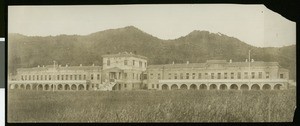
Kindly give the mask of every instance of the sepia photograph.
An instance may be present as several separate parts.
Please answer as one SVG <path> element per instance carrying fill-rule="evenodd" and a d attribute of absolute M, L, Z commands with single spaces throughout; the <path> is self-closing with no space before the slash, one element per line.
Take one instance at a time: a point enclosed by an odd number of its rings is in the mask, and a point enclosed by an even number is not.
<path fill-rule="evenodd" d="M 199 123 L 216 122 L 293 122 L 296 104 L 296 23 L 269 9 L 263 4 L 244 5 L 244 4 L 138 4 L 134 5 L 88 5 L 8 6 L 8 29 L 7 41 L 8 45 L 7 96 L 7 123 L 79 122 L 88 123 L 127 122 L 195 122 Z"/>

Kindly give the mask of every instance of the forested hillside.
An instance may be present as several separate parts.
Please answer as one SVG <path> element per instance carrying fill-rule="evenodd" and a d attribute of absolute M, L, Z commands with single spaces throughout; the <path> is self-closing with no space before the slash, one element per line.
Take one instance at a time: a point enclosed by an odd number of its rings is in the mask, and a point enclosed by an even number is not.
<path fill-rule="evenodd" d="M 8 36 L 9 45 L 8 46 L 8 65 L 10 73 L 15 73 L 16 68 L 25 67 L 34 67 L 38 65 L 52 65 L 54 60 L 63 65 L 67 64 L 72 65 L 77 65 L 81 64 L 86 65 L 102 65 L 101 55 L 109 53 L 116 53 L 125 51 L 130 52 L 136 52 L 149 58 L 149 64 L 163 64 L 175 62 L 176 63 L 182 63 L 187 61 L 192 62 L 204 62 L 209 59 L 221 59 L 237 61 L 244 61 L 248 56 L 248 50 L 251 49 L 251 59 L 262 61 L 277 61 L 281 66 L 290 70 L 290 77 L 294 80 L 296 71 L 296 46 L 294 45 L 279 48 L 275 47 L 260 48 L 249 45 L 233 37 L 230 37 L 220 33 L 211 33 L 207 31 L 194 31 L 187 35 L 173 40 L 163 40 L 148 34 L 132 26 L 123 28 L 106 30 L 90 34 L 85 36 L 75 35 L 65 35 L 41 37 L 37 36 L 25 36 L 20 34 L 10 33 Z"/>

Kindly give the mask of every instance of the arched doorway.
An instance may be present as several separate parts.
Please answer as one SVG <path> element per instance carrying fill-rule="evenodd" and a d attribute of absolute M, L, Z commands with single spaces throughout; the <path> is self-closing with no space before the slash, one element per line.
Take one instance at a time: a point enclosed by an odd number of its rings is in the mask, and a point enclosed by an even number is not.
<path fill-rule="evenodd" d="M 207 85 L 205 84 L 201 84 L 199 87 L 199 89 L 203 90 L 207 90 Z"/>
<path fill-rule="evenodd" d="M 79 90 L 84 90 L 84 87 L 81 83 L 78 87 Z M 113 86 L 116 87 L 116 86 L 117 85 Z"/>
<path fill-rule="evenodd" d="M 41 85 L 38 85 L 38 90 L 41 90 L 42 91 L 43 89 L 43 85 L 39 84 Z"/>
<path fill-rule="evenodd" d="M 238 86 L 236 84 L 232 84 L 230 87 L 231 90 L 238 90 Z"/>
<path fill-rule="evenodd" d="M 47 83 L 44 87 L 46 91 L 50 89 L 50 87 Z"/>
<path fill-rule="evenodd" d="M 162 90 L 168 90 L 169 88 L 167 84 L 163 84 L 162 86 Z"/>
<path fill-rule="evenodd" d="M 26 85 L 26 90 L 31 90 L 31 85 L 29 84 Z"/>
<path fill-rule="evenodd" d="M 14 87 L 14 89 L 19 89 L 19 85 L 17 84 L 15 84 Z"/>
<path fill-rule="evenodd" d="M 178 88 L 179 87 L 175 84 L 174 83 L 171 87 L 171 90 L 177 90 Z"/>
<path fill-rule="evenodd" d="M 196 90 L 197 88 L 196 84 L 192 84 L 191 86 L 190 84 L 190 89 Z"/>
<path fill-rule="evenodd" d="M 242 84 L 240 88 L 242 90 L 249 90 L 249 86 L 246 84 Z"/>
<path fill-rule="evenodd" d="M 57 88 L 59 90 L 63 90 L 63 88 L 62 84 L 59 84 Z"/>
<path fill-rule="evenodd" d="M 262 88 L 264 90 L 271 90 L 271 86 L 268 84 L 264 84 Z"/>
<path fill-rule="evenodd" d="M 254 84 L 251 86 L 251 90 L 260 90 L 260 86 L 258 84 Z"/>
<path fill-rule="evenodd" d="M 71 87 L 72 90 L 77 90 L 77 87 L 74 83 Z"/>
<path fill-rule="evenodd" d="M 277 84 L 273 86 L 275 87 L 272 89 L 276 90 L 280 90 L 282 86 L 281 84 Z"/>
<path fill-rule="evenodd" d="M 65 90 L 70 90 L 70 87 L 67 83 L 65 86 Z"/>
<path fill-rule="evenodd" d="M 217 85 L 215 84 L 211 84 L 209 87 L 210 90 L 217 90 Z"/>
<path fill-rule="evenodd" d="M 226 84 L 221 84 L 220 86 L 220 90 L 226 90 L 228 88 Z"/>
<path fill-rule="evenodd" d="M 187 89 L 187 85 L 186 84 L 182 84 L 180 87 L 180 89 L 186 90 Z"/>

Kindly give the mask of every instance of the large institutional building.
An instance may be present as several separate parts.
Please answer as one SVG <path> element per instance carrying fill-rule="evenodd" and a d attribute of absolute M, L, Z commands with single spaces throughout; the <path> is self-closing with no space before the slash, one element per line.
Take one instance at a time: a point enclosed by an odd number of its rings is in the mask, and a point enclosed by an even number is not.
<path fill-rule="evenodd" d="M 154 65 L 147 65 L 147 57 L 142 56 L 131 53 L 123 52 L 123 53 L 103 55 L 103 66 L 97 66 L 93 65 L 89 66 L 67 66 L 69 65 L 63 66 L 55 64 L 46 66 L 40 66 L 32 68 L 18 68 L 16 76 L 10 76 L 8 86 L 12 90 L 36 90 L 53 91 L 68 90 L 72 91 L 83 90 L 139 90 L 143 89 L 162 90 L 175 90 L 179 89 L 196 90 L 276 90 L 288 89 L 289 85 L 289 71 L 283 68 L 276 62 L 251 61 L 237 62 L 222 60 L 209 60 L 204 63 L 191 63 L 187 62 L 183 64 L 176 64 L 173 62 L 172 64 Z"/>

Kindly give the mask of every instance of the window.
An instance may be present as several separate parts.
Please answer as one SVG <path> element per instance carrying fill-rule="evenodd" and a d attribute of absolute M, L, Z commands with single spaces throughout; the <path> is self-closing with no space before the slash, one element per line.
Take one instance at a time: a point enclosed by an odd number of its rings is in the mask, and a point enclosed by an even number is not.
<path fill-rule="evenodd" d="M 79 80 L 81 80 L 81 75 L 79 75 Z"/>
<path fill-rule="evenodd" d="M 70 75 L 70 80 L 74 79 L 73 78 L 73 75 Z"/>
<path fill-rule="evenodd" d="M 177 79 L 177 73 L 174 73 L 174 79 Z"/>
<path fill-rule="evenodd" d="M 237 78 L 240 79 L 241 79 L 241 72 L 238 72 Z"/>
<path fill-rule="evenodd" d="M 156 88 L 159 88 L 159 84 L 157 84 Z"/>
<path fill-rule="evenodd" d="M 251 72 L 251 78 L 254 79 L 255 77 L 255 72 Z"/>
<path fill-rule="evenodd" d="M 227 73 L 224 73 L 224 79 L 227 79 Z"/>
<path fill-rule="evenodd" d="M 160 73 L 158 73 L 158 79 L 161 79 Z"/>
<path fill-rule="evenodd" d="M 43 80 L 43 75 L 41 75 L 41 80 Z"/>
<path fill-rule="evenodd" d="M 145 61 L 145 67 L 147 67 L 147 63 Z"/>
<path fill-rule="evenodd" d="M 134 80 L 134 74 L 135 76 L 134 72 L 132 77 L 133 77 Z"/>
<path fill-rule="evenodd" d="M 128 65 L 128 60 L 124 60 L 124 65 Z"/>
<path fill-rule="evenodd" d="M 192 79 L 195 79 L 195 73 L 192 73 Z"/>
<path fill-rule="evenodd" d="M 27 75 L 25 75 L 25 80 L 27 80 Z"/>
<path fill-rule="evenodd" d="M 29 80 L 31 80 L 31 75 L 29 75 Z"/>
<path fill-rule="evenodd" d="M 74 75 L 74 80 L 77 80 L 77 75 Z"/>
<path fill-rule="evenodd" d="M 147 74 L 144 74 L 144 78 L 146 81 L 147 77 Z"/>
<path fill-rule="evenodd" d="M 68 80 L 68 75 L 66 75 L 66 80 Z"/>
<path fill-rule="evenodd" d="M 139 74 L 136 74 L 136 78 L 138 81 L 139 77 Z"/>
<path fill-rule="evenodd" d="M 35 79 L 35 75 L 34 74 L 32 78 L 33 78 L 34 81 Z"/>
<path fill-rule="evenodd" d="M 173 74 L 169 73 L 168 76 L 169 74 L 169 78 L 167 79 L 171 79 L 171 75 Z"/>
<path fill-rule="evenodd" d="M 267 79 L 270 78 L 269 73 L 270 72 L 266 72 L 266 77 Z"/>
<path fill-rule="evenodd" d="M 218 73 L 217 78 L 220 79 L 221 79 L 221 73 Z"/>
<path fill-rule="evenodd" d="M 127 84 L 124 84 L 125 89 L 127 86 Z"/>
<path fill-rule="evenodd" d="M 83 79 L 86 80 L 86 75 L 84 73 Z"/>
<path fill-rule="evenodd" d="M 49 80 L 51 80 L 51 75 L 49 75 Z"/>
<path fill-rule="evenodd" d="M 234 74 L 235 73 L 231 72 L 231 79 L 234 79 Z"/>
<path fill-rule="evenodd" d="M 202 77 L 201 73 L 198 73 L 198 79 L 201 79 L 202 78 L 201 75 Z"/>
<path fill-rule="evenodd" d="M 259 74 L 258 78 L 261 79 L 262 79 L 262 72 L 259 72 Z"/>
<path fill-rule="evenodd" d="M 205 79 L 208 79 L 208 73 L 205 73 Z"/>
<path fill-rule="evenodd" d="M 154 84 L 152 84 L 152 88 L 154 88 Z"/>
<path fill-rule="evenodd" d="M 186 79 L 189 79 L 189 73 L 186 73 Z"/>
<path fill-rule="evenodd" d="M 57 80 L 60 80 L 59 75 L 57 75 Z"/>
<path fill-rule="evenodd" d="M 135 60 L 133 60 L 133 67 L 135 64 Z"/>
<path fill-rule="evenodd" d="M 64 80 L 64 75 L 61 75 L 61 80 Z"/>
<path fill-rule="evenodd" d="M 180 79 L 183 79 L 183 73 L 180 73 Z"/>
<path fill-rule="evenodd" d="M 280 79 L 283 79 L 284 77 L 284 75 L 282 74 L 280 74 Z"/>
<path fill-rule="evenodd" d="M 244 79 L 248 79 L 248 72 L 244 72 Z"/>
<path fill-rule="evenodd" d="M 110 60 L 108 58 L 107 62 L 107 66 L 110 66 Z"/>
<path fill-rule="evenodd" d="M 39 80 L 39 75 L 37 75 L 37 80 Z"/>
<path fill-rule="evenodd" d="M 23 75 L 21 75 L 21 80 L 23 80 Z"/>
<path fill-rule="evenodd" d="M 211 73 L 211 79 L 214 79 L 214 73 Z"/>
<path fill-rule="evenodd" d="M 93 74 L 91 74 L 91 80 L 93 80 Z"/>
<path fill-rule="evenodd" d="M 101 79 L 100 78 L 100 74 L 97 74 L 97 80 Z"/>
<path fill-rule="evenodd" d="M 43 76 L 45 77 L 45 80 L 47 80 L 47 75 Z"/>

